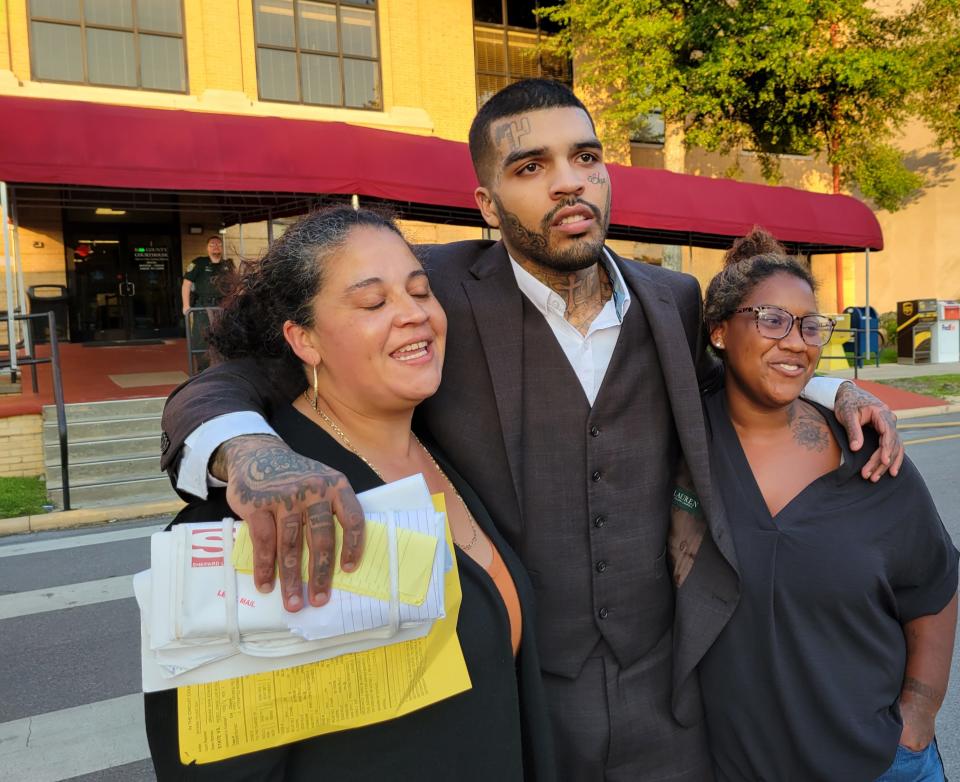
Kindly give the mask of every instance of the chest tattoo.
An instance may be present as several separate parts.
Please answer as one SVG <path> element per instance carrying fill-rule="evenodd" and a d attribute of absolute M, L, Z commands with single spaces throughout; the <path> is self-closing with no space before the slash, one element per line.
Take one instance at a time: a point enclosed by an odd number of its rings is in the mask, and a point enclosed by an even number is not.
<path fill-rule="evenodd" d="M 827 424 L 817 412 L 798 399 L 790 407 L 788 413 L 789 424 L 794 441 L 807 450 L 819 453 L 824 452 L 829 446 L 829 437 Z"/>

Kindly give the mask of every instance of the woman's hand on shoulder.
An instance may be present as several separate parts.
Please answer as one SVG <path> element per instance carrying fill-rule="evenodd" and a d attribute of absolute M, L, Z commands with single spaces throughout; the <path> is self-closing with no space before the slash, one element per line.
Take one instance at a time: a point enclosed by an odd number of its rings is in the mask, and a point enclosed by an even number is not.
<path fill-rule="evenodd" d="M 309 551 L 308 574 L 308 598 L 311 605 L 322 606 L 329 600 L 334 569 L 335 545 L 334 518 L 343 528 L 341 568 L 349 572 L 356 568 L 363 554 L 365 526 L 363 512 L 348 481 L 340 472 L 297 453 L 279 438 L 268 435 L 249 435 L 229 440 L 219 448 L 211 462 L 211 473 L 227 482 L 227 500 L 234 512 L 248 524 L 254 551 L 254 582 L 261 592 L 272 592 L 275 574 L 278 570 L 284 605 L 288 611 L 295 612 L 303 608 L 301 565 L 304 528 Z"/>

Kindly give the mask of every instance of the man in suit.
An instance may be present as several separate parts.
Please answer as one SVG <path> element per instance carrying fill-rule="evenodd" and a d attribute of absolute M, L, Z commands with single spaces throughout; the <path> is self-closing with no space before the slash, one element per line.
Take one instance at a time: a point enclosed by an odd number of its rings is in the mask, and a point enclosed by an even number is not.
<path fill-rule="evenodd" d="M 421 424 L 480 496 L 531 574 L 538 597 L 537 633 L 563 779 L 699 782 L 712 777 L 701 720 L 695 665 L 731 615 L 738 598 L 736 560 L 720 509 L 713 506 L 699 389 L 720 381 L 719 365 L 705 352 L 699 285 L 691 276 L 625 261 L 603 247 L 610 216 L 611 187 L 590 115 L 570 90 L 554 81 L 529 80 L 506 87 L 480 110 L 470 132 L 470 148 L 480 184 L 475 196 L 486 223 L 502 232 L 502 242 L 471 241 L 430 248 L 425 261 L 433 289 L 449 316 L 448 349 L 441 388 L 418 412 Z M 286 605 L 295 611 L 302 603 L 295 547 L 278 541 L 274 520 L 324 504 L 349 520 L 359 511 L 341 476 L 319 464 L 307 471 L 285 468 L 282 448 L 256 414 L 284 398 L 254 366 L 224 364 L 176 391 L 165 409 L 165 466 L 181 465 L 178 489 L 204 494 L 207 470 L 227 481 L 230 506 L 251 523 L 261 553 L 256 581 L 270 589 L 276 551 Z M 665 557 L 674 471 L 684 455 L 709 527 L 682 588 L 675 593 Z M 835 405 L 858 441 L 859 418 L 873 418 L 896 441 L 889 413 L 849 383 L 844 385 Z M 308 586 L 309 599 L 317 605 L 327 599 L 329 571 L 313 567 Z M 897 465 L 895 441 L 870 468 L 876 473 Z M 361 542 L 347 543 L 344 556 L 353 562 Z M 313 563 L 330 560 L 314 552 Z"/>

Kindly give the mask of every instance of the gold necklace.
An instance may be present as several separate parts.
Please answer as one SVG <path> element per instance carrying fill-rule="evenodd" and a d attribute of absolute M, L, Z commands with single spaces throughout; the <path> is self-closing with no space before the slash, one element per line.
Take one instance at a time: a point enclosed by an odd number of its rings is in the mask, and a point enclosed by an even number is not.
<path fill-rule="evenodd" d="M 469 551 L 476 545 L 479 539 L 479 528 L 473 516 L 462 497 L 447 475 L 440 467 L 433 456 L 415 434 L 411 432 L 414 439 L 429 459 L 438 473 L 445 481 L 457 498 L 463 508 L 471 527 L 472 533 L 471 541 L 465 543 L 455 542 L 463 551 Z M 385 478 L 377 468 L 354 446 L 341 427 L 319 407 L 318 396 L 311 400 L 307 390 L 304 390 L 304 397 L 321 419 L 331 428 L 347 449 L 360 459 L 363 463 L 383 481 L 386 482 Z"/>

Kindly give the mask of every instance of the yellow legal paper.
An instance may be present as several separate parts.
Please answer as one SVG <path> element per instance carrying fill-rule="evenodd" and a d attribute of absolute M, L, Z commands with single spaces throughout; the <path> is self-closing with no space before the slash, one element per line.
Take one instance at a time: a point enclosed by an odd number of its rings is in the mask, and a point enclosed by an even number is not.
<path fill-rule="evenodd" d="M 401 716 L 470 689 L 471 683 L 456 632 L 456 627 L 462 598 L 456 557 L 444 577 L 446 617 L 436 621 L 426 637 L 288 669 L 178 689 L 178 723 L 181 762 L 208 763 L 341 730 L 359 727 Z M 439 513 L 446 510 L 442 495 L 434 496 L 434 504 Z M 454 552 L 452 537 L 447 526 L 445 543 Z"/>
<path fill-rule="evenodd" d="M 342 590 L 386 601 L 390 599 L 388 531 L 386 525 L 368 520 L 366 524 L 366 538 L 363 557 L 360 566 L 352 573 L 343 572 L 339 564 L 342 545 L 342 527 L 335 523 L 336 548 L 333 587 Z M 426 597 L 435 556 L 437 540 L 432 536 L 409 529 L 397 528 L 399 601 L 413 605 L 422 605 Z M 234 543 L 232 562 L 238 572 L 253 574 L 253 550 L 248 528 L 245 522 L 240 527 Z M 304 583 L 308 578 L 308 550 L 304 540 L 301 568 Z"/>

